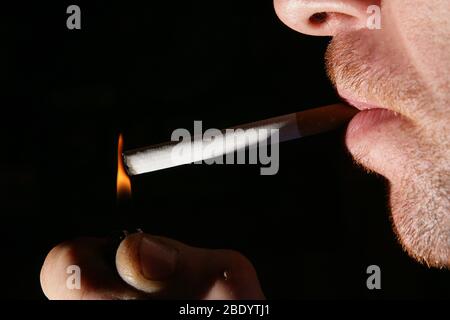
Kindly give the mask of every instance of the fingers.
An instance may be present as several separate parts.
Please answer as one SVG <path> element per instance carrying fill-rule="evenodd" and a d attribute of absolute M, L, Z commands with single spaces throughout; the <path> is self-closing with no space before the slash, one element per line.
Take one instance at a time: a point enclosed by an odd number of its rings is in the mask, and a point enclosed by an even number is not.
<path fill-rule="evenodd" d="M 117 270 L 124 281 L 141 291 L 145 292 L 156 298 L 203 299 L 263 299 L 264 297 L 257 278 L 255 270 L 249 261 L 239 253 L 227 250 L 210 250 L 191 247 L 170 239 L 152 236 L 142 233 L 138 233 L 129 236 L 121 243 L 117 251 L 116 260 Z"/>
<path fill-rule="evenodd" d="M 42 290 L 48 299 L 72 300 L 87 299 L 133 299 L 143 297 L 142 293 L 126 285 L 120 278 L 113 263 L 114 258 L 108 257 L 108 253 L 111 251 L 110 242 L 104 239 L 90 238 L 81 238 L 68 242 L 62 243 L 51 250 L 47 256 L 41 270 L 40 279 Z"/>
<path fill-rule="evenodd" d="M 190 247 L 176 241 L 165 238 L 152 236 L 142 233 L 127 236 L 121 243 L 115 255 L 115 266 L 113 255 L 108 259 L 107 254 L 111 248 L 108 240 L 93 238 L 83 238 L 61 244 L 56 247 L 48 254 L 41 271 L 41 286 L 46 296 L 50 299 L 207 299 L 264 299 L 254 268 L 248 260 L 237 252 L 225 250 L 209 250 Z M 73 286 L 73 266 L 79 267 L 79 287 Z"/>

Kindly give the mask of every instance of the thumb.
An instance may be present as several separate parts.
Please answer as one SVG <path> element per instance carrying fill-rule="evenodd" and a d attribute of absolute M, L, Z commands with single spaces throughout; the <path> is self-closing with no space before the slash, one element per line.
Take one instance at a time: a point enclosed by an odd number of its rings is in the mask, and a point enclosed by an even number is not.
<path fill-rule="evenodd" d="M 119 274 L 125 282 L 139 290 L 151 294 L 153 298 L 196 299 L 264 299 L 254 268 L 244 256 L 234 251 L 226 250 L 212 250 L 196 248 L 185 245 L 177 241 L 161 237 L 152 236 L 142 233 L 136 233 L 125 238 L 120 245 L 116 254 L 116 266 Z"/>

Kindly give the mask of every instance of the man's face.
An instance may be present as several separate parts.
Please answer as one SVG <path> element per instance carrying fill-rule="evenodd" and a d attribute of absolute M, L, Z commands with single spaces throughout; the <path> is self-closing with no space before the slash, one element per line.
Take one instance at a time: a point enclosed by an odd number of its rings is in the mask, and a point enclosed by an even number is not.
<path fill-rule="evenodd" d="M 409 254 L 428 265 L 450 268 L 450 49 L 450 9 L 448 0 L 372 0 L 275 0 L 275 8 L 280 18 L 289 26 L 301 32 L 316 35 L 332 35 L 333 39 L 326 53 L 327 68 L 331 79 L 340 95 L 351 104 L 362 110 L 349 124 L 346 139 L 347 145 L 354 158 L 367 169 L 380 173 L 390 181 L 390 200 L 393 224 L 400 241 Z M 366 27 L 368 19 L 374 14 L 366 11 L 371 4 L 381 7 L 381 29 L 370 30 Z"/>

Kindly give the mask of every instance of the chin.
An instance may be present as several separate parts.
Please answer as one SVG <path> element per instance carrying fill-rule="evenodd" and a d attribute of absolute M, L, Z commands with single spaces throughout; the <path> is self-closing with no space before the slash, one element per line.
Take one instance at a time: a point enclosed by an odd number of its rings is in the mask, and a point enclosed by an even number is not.
<path fill-rule="evenodd" d="M 444 195 L 440 186 L 433 185 L 439 181 L 417 181 L 418 177 L 413 181 L 405 181 L 398 183 L 392 182 L 390 186 L 390 196 L 391 216 L 393 227 L 399 241 L 406 252 L 416 260 L 430 267 L 445 268 L 450 268 L 450 225 L 449 202 L 448 198 Z"/>

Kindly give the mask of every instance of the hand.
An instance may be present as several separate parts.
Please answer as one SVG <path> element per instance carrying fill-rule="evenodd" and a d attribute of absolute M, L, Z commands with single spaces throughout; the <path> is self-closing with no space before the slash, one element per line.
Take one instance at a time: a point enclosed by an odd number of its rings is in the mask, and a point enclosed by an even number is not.
<path fill-rule="evenodd" d="M 190 247 L 174 240 L 141 233 L 128 235 L 121 243 L 115 253 L 115 260 L 108 261 L 107 254 L 111 244 L 107 239 L 83 238 L 63 243 L 52 249 L 46 258 L 40 276 L 42 289 L 49 299 L 236 299 L 264 299 L 254 268 L 247 259 L 235 251 L 223 250 L 212 250 Z M 66 282 L 71 275 L 67 273 L 67 268 L 72 265 L 80 266 L 80 289 L 70 289 Z"/>

